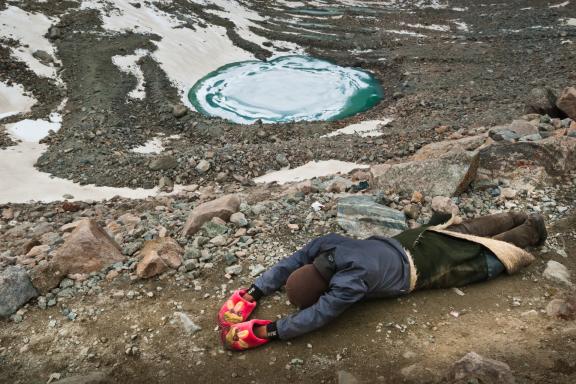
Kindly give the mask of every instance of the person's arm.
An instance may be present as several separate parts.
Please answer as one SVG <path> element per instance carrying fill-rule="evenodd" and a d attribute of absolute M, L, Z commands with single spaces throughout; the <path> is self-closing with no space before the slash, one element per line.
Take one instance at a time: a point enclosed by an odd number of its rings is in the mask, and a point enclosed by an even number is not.
<path fill-rule="evenodd" d="M 306 264 L 311 264 L 319 251 L 322 244 L 332 237 L 338 237 L 334 233 L 314 239 L 305 246 L 290 256 L 285 258 L 280 261 L 270 269 L 261 275 L 248 290 L 244 297 L 249 301 L 258 300 L 262 297 L 270 294 L 279 289 L 285 284 L 290 274 L 297 269 Z"/>
<path fill-rule="evenodd" d="M 278 338 L 285 340 L 293 338 L 312 331 L 318 329 L 337 317 L 353 304 L 363 299 L 368 291 L 367 286 L 361 278 L 351 275 L 352 271 L 341 271 L 332 278 L 329 291 L 322 295 L 316 304 L 268 325 L 266 331 L 268 338 Z"/>

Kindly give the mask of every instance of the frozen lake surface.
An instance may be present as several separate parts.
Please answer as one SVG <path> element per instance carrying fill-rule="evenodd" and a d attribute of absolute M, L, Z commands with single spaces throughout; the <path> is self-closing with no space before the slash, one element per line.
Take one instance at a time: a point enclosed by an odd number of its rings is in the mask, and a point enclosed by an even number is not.
<path fill-rule="evenodd" d="M 350 116 L 371 108 L 383 98 L 383 91 L 377 80 L 369 73 L 358 69 L 341 67 L 326 61 L 304 56 L 284 56 L 267 62 L 257 61 L 249 61 L 230 64 L 212 72 L 195 84 L 189 93 L 189 99 L 197 110 L 207 115 L 221 117 L 238 123 L 247 124 L 260 120 L 267 123 L 299 121 L 335 120 Z"/>

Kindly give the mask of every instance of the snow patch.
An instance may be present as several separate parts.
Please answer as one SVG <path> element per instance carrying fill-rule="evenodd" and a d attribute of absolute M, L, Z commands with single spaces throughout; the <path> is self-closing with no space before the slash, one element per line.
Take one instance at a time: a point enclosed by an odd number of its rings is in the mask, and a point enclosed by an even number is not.
<path fill-rule="evenodd" d="M 162 141 L 161 138 L 153 138 L 141 146 L 131 149 L 132 152 L 143 154 L 157 154 L 161 153 L 164 149 L 164 146 Z"/>
<path fill-rule="evenodd" d="M 414 37 L 427 37 L 427 36 L 423 34 L 405 30 L 385 30 L 385 32 L 396 34 L 413 36 Z"/>
<path fill-rule="evenodd" d="M 283 184 L 291 182 L 296 182 L 311 179 L 317 177 L 321 177 L 339 173 L 346 174 L 356 169 L 366 169 L 370 166 L 336 160 L 328 160 L 326 161 L 313 161 L 299 167 L 291 169 L 285 169 L 278 171 L 272 172 L 254 179 L 255 183 L 267 183 L 276 182 L 279 184 Z"/>
<path fill-rule="evenodd" d="M 420 24 L 413 24 L 401 23 L 399 24 L 404 25 L 411 28 L 420 29 L 425 29 L 435 31 L 446 32 L 450 31 L 450 27 L 446 25 L 442 25 L 432 24 L 428 25 Z"/>
<path fill-rule="evenodd" d="M 22 113 L 29 112 L 31 108 L 36 102 L 35 98 L 25 95 L 23 87 L 18 84 L 9 85 L 3 82 L 0 82 L 0 120 L 6 117 Z"/>
<path fill-rule="evenodd" d="M 128 97 L 132 99 L 144 99 L 146 95 L 144 87 L 145 83 L 144 75 L 140 67 L 137 63 L 137 61 L 149 53 L 147 50 L 141 49 L 137 49 L 133 55 L 118 55 L 112 57 L 112 62 L 119 67 L 121 71 L 131 74 L 136 77 L 137 81 L 136 87 L 128 93 Z"/>
<path fill-rule="evenodd" d="M 100 187 L 92 185 L 81 185 L 65 179 L 56 178 L 47 173 L 41 172 L 33 166 L 37 160 L 46 149 L 47 145 L 30 142 L 26 142 L 0 151 L 0 179 L 10 187 L 0 189 L 0 204 L 11 203 L 24 203 L 32 201 L 38 201 L 47 202 L 63 200 L 63 195 L 68 194 L 74 196 L 74 200 L 98 200 L 109 199 L 115 196 L 138 199 L 144 198 L 158 194 L 156 189 L 149 190 L 143 189 Z"/>
<path fill-rule="evenodd" d="M 57 19 L 51 18 L 39 13 L 29 13 L 15 6 L 9 6 L 0 13 L 0 36 L 7 37 L 19 41 L 22 46 L 15 48 L 11 48 L 12 54 L 16 59 L 27 64 L 31 70 L 35 72 L 38 76 L 52 78 L 58 80 L 57 68 L 52 65 L 45 65 L 33 56 L 33 53 L 38 50 L 44 51 L 51 55 L 57 64 L 55 48 L 48 39 L 44 37 L 51 25 L 57 22 Z"/>
<path fill-rule="evenodd" d="M 380 120 L 369 120 L 354 124 L 352 124 L 340 129 L 322 136 L 320 136 L 324 138 L 328 137 L 332 137 L 344 134 L 350 135 L 354 134 L 363 137 L 375 137 L 383 135 L 381 128 L 387 125 L 393 121 L 392 117 Z"/>
<path fill-rule="evenodd" d="M 61 123 L 61 116 L 56 113 L 52 113 L 48 121 L 46 120 L 32 120 L 28 119 L 20 121 L 16 123 L 6 125 L 7 132 L 10 133 L 13 138 L 29 143 L 37 143 L 49 134 L 50 130 L 56 132 L 60 129 Z"/>
<path fill-rule="evenodd" d="M 199 80 L 213 70 L 229 63 L 253 59 L 252 54 L 234 45 L 227 36 L 225 28 L 213 25 L 201 27 L 201 19 L 194 26 L 196 30 L 186 27 L 187 23 L 159 9 L 151 2 L 140 2 L 141 7 L 137 8 L 126 1 L 108 1 L 84 0 L 80 9 L 95 9 L 101 12 L 104 29 L 114 32 L 120 32 L 133 31 L 137 33 L 148 33 L 158 35 L 162 37 L 160 41 L 152 41 L 158 48 L 150 55 L 156 60 L 172 82 L 181 92 L 182 100 L 187 106 L 192 107 L 186 95 L 187 91 Z M 218 2 L 224 7 L 227 17 L 234 21 L 240 17 L 233 16 L 240 12 L 248 12 L 238 3 L 234 2 L 227 5 L 223 0 Z M 243 30 L 250 26 L 250 22 L 246 21 L 237 28 Z M 250 17 L 255 18 L 258 14 L 250 13 Z M 193 16 L 190 16 L 188 23 L 193 21 Z M 209 4 L 206 0 L 201 4 Z"/>
<path fill-rule="evenodd" d="M 452 22 L 456 27 L 459 31 L 465 32 L 469 32 L 469 27 L 465 22 L 453 20 Z"/>
<path fill-rule="evenodd" d="M 550 7 L 548 8 L 559 8 L 564 7 L 570 4 L 570 1 L 566 1 L 564 2 L 548 6 Z"/>

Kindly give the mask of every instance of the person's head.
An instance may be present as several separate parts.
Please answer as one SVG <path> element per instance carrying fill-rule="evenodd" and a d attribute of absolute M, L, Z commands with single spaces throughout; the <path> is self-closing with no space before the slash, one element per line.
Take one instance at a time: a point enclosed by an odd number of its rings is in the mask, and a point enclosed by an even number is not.
<path fill-rule="evenodd" d="M 286 282 L 286 290 L 289 301 L 301 309 L 307 308 L 317 302 L 321 295 L 329 289 L 329 283 L 313 264 L 306 264 L 291 273 Z"/>

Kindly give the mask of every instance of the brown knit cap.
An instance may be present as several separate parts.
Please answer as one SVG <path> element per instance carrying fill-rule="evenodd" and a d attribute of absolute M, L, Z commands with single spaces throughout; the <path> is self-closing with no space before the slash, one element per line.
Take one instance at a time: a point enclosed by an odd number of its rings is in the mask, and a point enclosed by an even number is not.
<path fill-rule="evenodd" d="M 317 302 L 321 295 L 328 290 L 329 286 L 328 282 L 321 275 L 313 264 L 307 264 L 292 272 L 286 281 L 286 288 L 288 299 L 292 304 L 297 306 L 301 309 L 307 308 Z"/>

